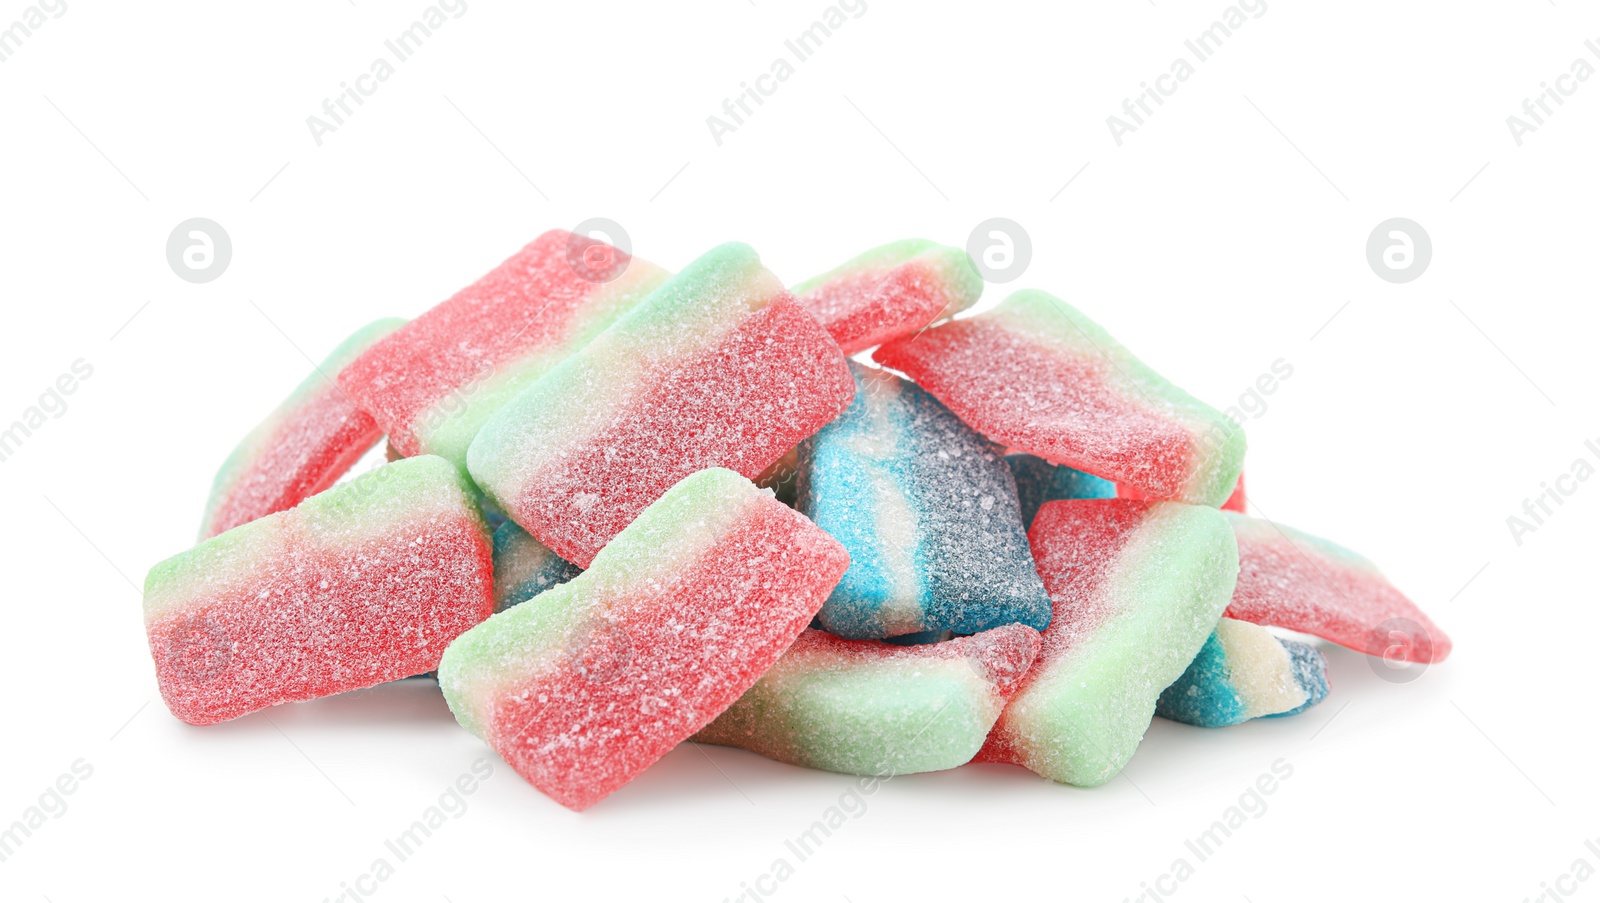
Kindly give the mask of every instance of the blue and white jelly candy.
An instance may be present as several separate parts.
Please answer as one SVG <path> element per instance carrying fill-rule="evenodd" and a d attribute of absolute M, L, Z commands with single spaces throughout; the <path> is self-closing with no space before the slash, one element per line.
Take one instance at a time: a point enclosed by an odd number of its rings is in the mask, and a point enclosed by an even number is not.
<path fill-rule="evenodd" d="M 851 363 L 858 391 L 846 412 L 801 444 L 797 508 L 847 547 L 851 565 L 818 616 L 826 630 L 849 639 L 873 639 L 944 630 L 967 635 L 1014 622 L 1042 630 L 1049 622 L 1051 604 L 1032 561 L 1013 477 L 998 446 L 978 434 L 922 389 L 885 371 Z"/>

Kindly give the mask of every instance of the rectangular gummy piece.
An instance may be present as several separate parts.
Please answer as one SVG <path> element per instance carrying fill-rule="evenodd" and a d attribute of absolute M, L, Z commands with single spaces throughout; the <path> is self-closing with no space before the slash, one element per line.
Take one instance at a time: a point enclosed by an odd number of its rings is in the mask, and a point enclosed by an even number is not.
<path fill-rule="evenodd" d="M 1083 786 L 1096 786 L 1114 777 L 1131 758 L 1151 722 L 1160 693 L 1184 673 L 1214 629 L 1232 593 L 1238 570 L 1238 551 L 1223 513 L 1213 508 L 1167 502 L 1110 499 L 1049 502 L 1041 508 L 1029 535 L 1038 567 L 1054 604 L 1051 625 L 1043 632 L 1040 659 L 1000 718 L 978 760 L 1016 763 L 1054 781 Z"/>
<path fill-rule="evenodd" d="M 371 416 L 334 383 L 341 370 L 372 344 L 405 324 L 404 319 L 388 318 L 369 324 L 347 338 L 263 421 L 244 438 L 223 463 L 214 479 L 199 536 L 203 540 L 268 514 L 292 508 L 307 497 L 329 487 L 381 438 L 382 431 Z"/>
<path fill-rule="evenodd" d="M 1161 693 L 1155 713 L 1160 717 L 1200 727 L 1226 727 L 1259 717 L 1297 713 L 1315 704 L 1327 695 L 1326 664 L 1321 653 L 1306 644 L 1277 638 L 1261 626 L 1224 617 L 1181 677 Z"/>
<path fill-rule="evenodd" d="M 812 313 L 848 355 L 917 330 L 970 307 L 980 297 L 984 282 L 964 250 L 921 239 L 907 239 L 872 249 L 823 274 L 792 287 L 802 306 Z"/>
<path fill-rule="evenodd" d="M 192 724 L 211 724 L 284 702 L 308 700 L 433 670 L 449 641 L 489 615 L 493 607 L 490 539 L 472 494 L 454 467 L 439 457 L 423 456 L 389 464 L 309 498 L 296 507 L 235 528 L 153 567 L 145 582 L 144 619 L 162 696 L 176 717 Z"/>
<path fill-rule="evenodd" d="M 1037 630 L 1013 623 L 980 634 L 910 647 L 870 641 L 848 641 L 818 630 L 807 630 L 754 687 L 694 738 L 698 742 L 738 747 L 786 763 L 857 775 L 889 776 L 954 768 L 971 760 L 1037 654 L 1040 640 Z"/>
<path fill-rule="evenodd" d="M 1230 512 L 1225 513 L 1237 537 L 1241 564 L 1238 584 L 1227 612 L 1227 617 L 1311 634 L 1366 654 L 1411 663 L 1441 662 L 1451 653 L 1452 641 L 1416 604 L 1395 587 L 1372 562 L 1338 544 L 1271 521 Z"/>
<path fill-rule="evenodd" d="M 944 323 L 914 337 L 887 343 L 874 352 L 875 361 L 906 373 L 979 431 L 1011 448 L 1133 487 L 1145 498 L 1218 506 L 1228 498 L 1244 465 L 1245 437 L 1239 425 L 1163 378 L 1082 313 L 1042 291 L 1026 290 L 1013 293 L 997 308 L 975 317 Z"/>
<path fill-rule="evenodd" d="M 597 338 L 536 382 L 487 422 L 467 454 L 473 478 L 500 508 L 558 555 L 582 567 L 639 512 L 685 476 L 707 467 L 727 467 L 751 479 L 845 408 L 855 389 L 840 349 L 771 274 L 748 245 L 730 244 L 718 247 L 689 265 Z"/>
<path fill-rule="evenodd" d="M 439 672 L 440 685 L 460 724 L 481 737 L 534 786 L 569 808 L 584 809 L 618 789 L 726 709 L 776 661 L 807 625 L 849 562 L 843 549 L 815 525 L 732 471 L 713 469 L 694 474 L 672 488 L 599 553 L 588 570 L 530 601 L 503 611 L 461 636 L 445 653 Z"/>
<path fill-rule="evenodd" d="M 477 281 L 376 344 L 341 373 L 338 384 L 371 413 L 403 455 L 439 454 L 463 469 L 468 446 L 486 419 L 535 379 L 592 338 L 661 283 L 668 275 L 661 268 L 595 239 L 558 229 L 546 232 Z"/>
<path fill-rule="evenodd" d="M 998 447 L 971 429 L 928 393 L 889 372 L 851 363 L 858 390 L 847 411 L 801 445 L 798 508 L 837 539 L 851 554 L 851 567 L 818 616 L 824 629 L 848 639 L 876 639 L 943 628 L 968 635 L 1013 622 L 1043 630 L 1050 618 L 1050 602 L 1034 565 L 1020 512 L 1015 481 Z"/>

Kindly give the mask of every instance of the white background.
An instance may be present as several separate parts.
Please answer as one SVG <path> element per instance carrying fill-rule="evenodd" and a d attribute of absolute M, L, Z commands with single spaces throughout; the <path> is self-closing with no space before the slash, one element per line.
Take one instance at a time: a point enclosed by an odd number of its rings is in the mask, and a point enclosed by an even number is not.
<path fill-rule="evenodd" d="M 1329 649 L 1333 697 L 1306 715 L 1211 732 L 1158 721 L 1121 779 L 1093 791 L 1056 786 L 1015 768 L 983 766 L 889 781 L 770 900 L 1133 899 L 1279 757 L 1294 768 L 1267 808 L 1175 888 L 1179 900 L 1529 899 L 1570 870 L 1599 832 L 1592 717 L 1599 479 L 1587 482 L 1519 546 L 1505 521 L 1600 438 L 1595 398 L 1598 78 L 1585 83 L 1519 148 L 1504 121 L 1600 37 L 1600 14 L 1576 2 L 1291 5 L 1272 0 L 1119 148 L 1104 121 L 1223 10 L 1224 3 L 936 4 L 871 0 L 719 147 L 704 122 L 818 16 L 824 3 L 468 4 L 319 148 L 304 121 L 421 12 L 424 3 L 69 3 L 0 66 L 1 423 L 9 423 L 79 357 L 94 367 L 67 407 L 0 466 L 5 688 L 0 825 L 11 822 L 80 757 L 94 773 L 0 869 L 0 896 L 20 900 L 335 898 L 480 755 L 497 765 L 468 807 L 376 889 L 375 900 L 625 899 L 718 901 L 738 896 L 851 782 L 720 748 L 680 748 L 623 791 L 581 816 L 549 802 L 456 725 L 434 689 L 415 681 L 193 729 L 161 706 L 141 629 L 139 585 L 148 566 L 190 545 L 214 468 L 237 440 L 346 333 L 379 315 L 417 315 L 546 229 L 604 215 L 626 226 L 638 254 L 674 269 L 721 240 L 747 240 L 791 283 L 881 242 L 916 235 L 961 245 L 977 222 L 1002 215 L 1027 227 L 1035 256 L 1020 282 L 1066 297 L 1192 393 L 1227 407 L 1280 357 L 1295 370 L 1248 426 L 1250 492 L 1260 514 L 1339 540 L 1373 558 L 1454 637 L 1456 654 L 1409 684 L 1383 682 L 1360 655 Z M 1395 215 L 1417 220 L 1433 237 L 1432 266 L 1409 285 L 1379 281 L 1363 256 L 1373 226 Z M 179 281 L 164 259 L 168 232 L 195 215 L 218 220 L 233 238 L 231 267 L 209 285 Z M 1561 886 L 1600 900 L 1600 879 Z M 0 29 L 25 6 L 0 5 Z"/>

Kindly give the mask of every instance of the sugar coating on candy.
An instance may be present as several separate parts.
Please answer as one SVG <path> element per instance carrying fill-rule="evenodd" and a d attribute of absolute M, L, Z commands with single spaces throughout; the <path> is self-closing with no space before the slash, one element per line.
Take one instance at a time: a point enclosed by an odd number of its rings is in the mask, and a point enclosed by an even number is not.
<path fill-rule="evenodd" d="M 849 562 L 839 544 L 805 518 L 730 470 L 712 469 L 693 474 L 669 490 L 605 547 L 582 574 L 490 619 L 464 634 L 447 649 L 439 670 L 440 685 L 459 723 L 484 739 L 529 782 L 565 806 L 582 810 L 613 792 L 724 711 L 774 663 L 805 628 Z"/>
<path fill-rule="evenodd" d="M 1334 543 L 1274 522 L 1229 512 L 1227 516 L 1238 540 L 1241 565 L 1237 589 L 1226 614 L 1232 618 L 1310 634 L 1367 654 L 1405 662 L 1427 663 L 1443 661 L 1453 648 L 1449 637 L 1367 559 Z"/>
<path fill-rule="evenodd" d="M 904 647 L 881 642 L 844 640 L 821 631 L 807 630 L 772 668 L 731 707 L 693 738 L 698 742 L 740 747 L 781 762 L 849 774 L 887 776 L 954 768 L 971 760 L 1037 654 L 1040 640 L 1036 630 L 1013 623 L 971 636 L 933 644 Z"/>
<path fill-rule="evenodd" d="M 670 486 L 689 474 L 708 467 L 726 467 L 752 479 L 846 407 L 855 388 L 839 348 L 766 269 L 747 245 L 720 245 L 685 268 L 598 337 L 542 377 L 487 422 L 467 454 L 473 478 L 510 517 L 565 559 L 586 567 L 597 551 Z"/>
<path fill-rule="evenodd" d="M 1050 602 L 1033 563 L 1019 509 L 1014 480 L 999 448 L 972 430 L 929 394 L 891 373 L 851 363 L 857 389 L 848 410 L 801 445 L 797 508 L 846 546 L 852 565 L 818 616 L 825 630 L 848 639 L 873 639 L 934 630 L 974 633 L 1008 623 L 1023 623 L 1040 630 L 1049 622 Z"/>
<path fill-rule="evenodd" d="M 494 591 L 495 611 L 499 612 L 526 601 L 547 590 L 570 580 L 582 572 L 580 568 L 562 559 L 511 521 L 504 521 L 493 533 Z"/>
<path fill-rule="evenodd" d="M 1220 506 L 1221 510 L 1242 513 L 1246 512 L 1247 502 L 1243 472 L 1241 472 L 1232 492 Z M 1150 497 L 1135 486 L 1111 484 L 1114 491 L 1113 497 L 1139 499 L 1150 499 Z"/>
<path fill-rule="evenodd" d="M 907 374 L 980 432 L 1016 451 L 1027 452 L 1137 489 L 1144 497 L 1217 506 L 1228 498 L 1242 468 L 1246 440 L 1238 424 L 1163 378 L 1082 313 L 1042 291 L 1026 290 L 1013 293 L 1000 306 L 979 316 L 943 323 L 915 336 L 886 343 L 872 354 L 877 362 Z"/>
<path fill-rule="evenodd" d="M 1180 678 L 1163 691 L 1157 703 L 1156 714 L 1167 719 L 1202 727 L 1226 727 L 1259 717 L 1297 713 L 1318 702 L 1327 695 L 1326 664 L 1320 652 L 1303 643 L 1279 639 L 1260 626 L 1224 617 Z"/>
<path fill-rule="evenodd" d="M 1042 507 L 1029 534 L 1036 561 L 1054 605 L 1050 626 L 1043 632 L 1040 657 L 999 719 L 977 761 L 1016 763 L 1055 781 L 1083 786 L 1100 785 L 1118 773 L 1133 755 L 1152 718 L 1159 694 L 1185 671 L 1215 627 L 1232 594 L 1239 558 L 1228 522 L 1218 509 L 1176 503 L 1112 499 L 1050 502 Z"/>
<path fill-rule="evenodd" d="M 472 493 L 453 466 L 439 457 L 423 456 L 389 464 L 309 498 L 295 508 L 244 524 L 153 567 L 145 583 L 144 619 L 161 694 L 174 715 L 191 724 L 212 724 L 285 702 L 306 700 L 366 687 L 432 670 L 450 641 L 492 613 L 491 542 Z"/>
<path fill-rule="evenodd" d="M 206 539 L 258 518 L 294 507 L 306 498 L 330 486 L 379 440 L 382 434 L 374 419 L 334 383 L 338 373 L 367 348 L 406 323 L 403 319 L 390 318 L 372 322 L 347 338 L 270 414 L 237 445 L 216 474 L 205 511 L 199 538 Z"/>
<path fill-rule="evenodd" d="M 593 338 L 665 280 L 666 271 L 598 240 L 555 229 L 542 235 L 477 281 L 370 348 L 340 375 L 338 384 L 376 418 L 396 448 L 406 455 L 437 453 L 463 468 L 469 444 L 487 418 L 547 370 Z"/>
<path fill-rule="evenodd" d="M 1117 486 L 1112 482 L 1065 466 L 1053 464 L 1034 455 L 1023 453 L 1013 453 L 1006 456 L 1006 461 L 1012 471 L 1016 484 L 1023 524 L 1030 527 L 1040 507 L 1046 502 L 1063 500 L 1109 498 L 1117 497 Z"/>
<path fill-rule="evenodd" d="M 1266 716 L 1274 718 L 1287 717 L 1298 714 L 1323 701 L 1331 691 L 1327 676 L 1327 662 L 1320 650 L 1307 643 L 1291 640 L 1279 639 L 1289 653 L 1296 681 L 1307 693 L 1307 700 L 1296 708 Z"/>
<path fill-rule="evenodd" d="M 1246 513 L 1247 507 L 1247 501 L 1244 475 L 1242 470 L 1232 492 L 1220 506 L 1221 510 L 1241 513 Z M 1114 497 L 1141 499 L 1150 498 L 1136 487 L 1128 485 L 1118 486 L 1112 483 L 1114 490 Z"/>
<path fill-rule="evenodd" d="M 832 270 L 794 286 L 793 291 L 802 305 L 820 322 L 848 356 L 888 340 L 911 333 L 970 307 L 980 297 L 984 282 L 964 250 L 921 239 L 909 239 L 888 244 L 863 253 Z"/>

